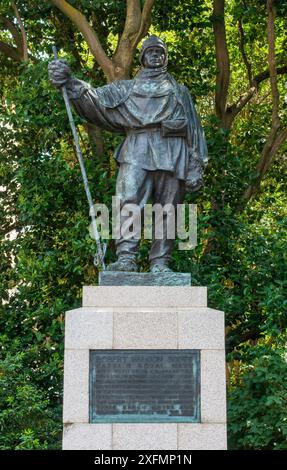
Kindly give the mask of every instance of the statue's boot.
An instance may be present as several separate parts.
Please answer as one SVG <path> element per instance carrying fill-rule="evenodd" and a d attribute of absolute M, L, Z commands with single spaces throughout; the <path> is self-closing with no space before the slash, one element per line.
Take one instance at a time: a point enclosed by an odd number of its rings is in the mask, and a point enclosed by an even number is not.
<path fill-rule="evenodd" d="M 108 271 L 117 271 L 134 272 L 138 272 L 138 267 L 134 257 L 124 256 L 119 256 L 118 260 L 115 262 L 108 265 L 106 269 Z"/>
<path fill-rule="evenodd" d="M 151 265 L 150 270 L 151 273 L 169 273 L 173 272 L 172 269 L 169 268 L 167 263 L 161 262 L 156 262 Z"/>

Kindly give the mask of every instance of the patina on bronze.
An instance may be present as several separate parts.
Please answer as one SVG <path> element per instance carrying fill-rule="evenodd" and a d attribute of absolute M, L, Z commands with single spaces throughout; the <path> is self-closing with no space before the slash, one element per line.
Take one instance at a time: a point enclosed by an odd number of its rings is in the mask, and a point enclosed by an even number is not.
<path fill-rule="evenodd" d="M 111 422 L 200 422 L 200 353 L 196 350 L 99 350 L 90 352 L 90 423 Z"/>
<path fill-rule="evenodd" d="M 72 77 L 69 67 L 64 60 L 53 60 L 49 65 L 49 73 L 52 83 L 59 88 L 65 85 L 70 99 L 78 114 L 86 120 L 106 130 L 125 135 L 125 139 L 115 151 L 115 158 L 119 165 L 116 194 L 120 199 L 121 207 L 130 203 L 139 205 L 141 209 L 149 202 L 163 206 L 171 203 L 174 207 L 183 202 L 185 191 L 197 191 L 203 185 L 203 171 L 207 161 L 207 149 L 205 137 L 190 95 L 186 87 L 177 83 L 167 71 L 168 58 L 166 45 L 157 36 L 151 36 L 144 41 L 140 55 L 141 68 L 133 80 L 120 80 L 102 87 L 94 88 L 82 81 Z M 153 238 L 149 255 L 152 272 L 167 272 L 174 241 L 167 236 L 167 212 L 164 216 L 162 239 Z M 118 260 L 107 268 L 113 271 L 127 271 L 134 272 L 138 270 L 136 260 L 139 244 L 139 240 L 122 233 L 122 237 L 116 242 Z M 121 215 L 120 223 L 122 227 L 128 216 Z"/>

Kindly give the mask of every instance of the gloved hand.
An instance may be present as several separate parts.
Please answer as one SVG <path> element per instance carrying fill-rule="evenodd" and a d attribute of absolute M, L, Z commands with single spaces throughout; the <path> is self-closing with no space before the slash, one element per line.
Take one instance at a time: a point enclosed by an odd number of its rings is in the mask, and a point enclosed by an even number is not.
<path fill-rule="evenodd" d="M 58 59 L 50 62 L 48 66 L 49 78 L 53 85 L 57 88 L 61 88 L 62 86 L 67 84 L 67 83 L 71 78 L 71 71 L 69 66 L 66 60 L 64 59 Z"/>
<path fill-rule="evenodd" d="M 185 188 L 186 192 L 194 192 L 199 190 L 203 185 L 203 180 L 202 178 L 199 178 L 195 179 L 187 179 L 185 182 Z"/>
<path fill-rule="evenodd" d="M 203 185 L 203 168 L 201 163 L 197 158 L 193 158 L 190 160 L 187 177 L 185 183 L 185 188 L 187 192 L 194 192 L 199 190 Z"/>

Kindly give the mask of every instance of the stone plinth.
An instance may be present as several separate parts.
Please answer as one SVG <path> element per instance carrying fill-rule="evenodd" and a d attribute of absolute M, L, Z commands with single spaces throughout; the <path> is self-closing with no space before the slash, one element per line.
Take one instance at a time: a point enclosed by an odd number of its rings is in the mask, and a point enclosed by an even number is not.
<path fill-rule="evenodd" d="M 225 377 L 224 313 L 207 307 L 207 287 L 173 286 L 89 286 L 83 288 L 83 307 L 66 312 L 65 340 L 64 389 L 64 409 L 63 416 L 64 426 L 63 449 L 112 450 L 142 449 L 149 450 L 213 450 L 226 449 L 226 410 Z M 89 416 L 89 356 L 91 350 L 138 350 L 200 350 L 200 422 L 158 422 L 123 422 L 91 423 Z"/>

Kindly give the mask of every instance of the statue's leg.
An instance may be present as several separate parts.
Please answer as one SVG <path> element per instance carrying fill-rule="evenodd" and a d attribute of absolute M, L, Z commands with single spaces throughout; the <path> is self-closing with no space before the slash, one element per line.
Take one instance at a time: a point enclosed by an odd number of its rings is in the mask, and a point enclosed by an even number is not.
<path fill-rule="evenodd" d="M 185 191 L 185 187 L 184 182 L 176 178 L 171 172 L 159 171 L 154 172 L 154 181 L 153 204 L 159 204 L 163 209 L 166 204 L 172 206 L 173 210 L 165 211 L 162 212 L 162 228 L 157 224 L 161 223 L 154 216 L 153 237 L 149 258 L 152 272 L 158 272 L 171 271 L 168 266 L 170 260 L 176 234 L 176 226 L 177 204 L 183 203 Z"/>
<path fill-rule="evenodd" d="M 118 271 L 138 271 L 136 260 L 141 236 L 142 217 L 144 206 L 150 197 L 152 190 L 153 179 L 149 172 L 140 168 L 135 165 L 126 163 L 121 163 L 117 179 L 116 192 L 119 202 L 120 214 L 116 214 L 120 222 L 120 238 L 115 240 L 116 247 L 117 261 L 108 266 L 107 270 Z M 133 216 L 133 225 L 130 224 L 131 220 L 131 213 Z M 123 213 L 124 206 L 126 206 L 126 213 Z M 132 206 L 127 207 L 127 205 L 134 205 L 134 211 Z"/>

